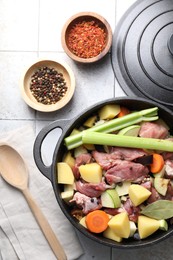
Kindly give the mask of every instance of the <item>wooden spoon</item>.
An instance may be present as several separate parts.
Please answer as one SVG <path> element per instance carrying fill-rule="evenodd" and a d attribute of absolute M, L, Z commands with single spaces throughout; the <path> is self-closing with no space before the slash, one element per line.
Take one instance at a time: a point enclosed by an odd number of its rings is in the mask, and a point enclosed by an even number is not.
<path fill-rule="evenodd" d="M 28 189 L 28 171 L 23 159 L 17 151 L 10 146 L 6 145 L 7 144 L 2 144 L 0 147 L 0 172 L 4 180 L 16 188 L 17 188 L 22 191 L 40 227 L 55 255 L 59 260 L 66 260 L 67 258 L 63 249 L 60 243 L 56 237 L 50 225 L 40 209 L 32 197 Z"/>

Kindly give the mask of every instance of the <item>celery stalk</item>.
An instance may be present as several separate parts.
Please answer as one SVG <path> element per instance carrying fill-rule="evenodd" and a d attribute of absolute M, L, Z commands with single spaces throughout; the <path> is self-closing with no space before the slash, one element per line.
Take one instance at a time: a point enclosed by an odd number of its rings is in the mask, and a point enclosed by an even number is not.
<path fill-rule="evenodd" d="M 151 108 L 135 112 L 131 113 L 120 118 L 116 118 L 106 122 L 103 124 L 95 126 L 84 131 L 100 132 L 105 133 L 110 133 L 114 131 L 116 131 L 131 125 L 139 123 L 143 121 L 153 121 L 158 119 L 157 112 L 158 112 L 158 108 L 156 107 L 152 108 Z M 82 143 L 82 137 L 83 131 L 79 133 L 71 136 L 66 137 L 64 140 L 66 146 L 68 150 L 72 149 L 81 145 Z"/>
<path fill-rule="evenodd" d="M 106 145 L 124 147 L 132 148 L 151 149 L 164 151 L 173 152 L 173 142 L 168 140 L 149 138 L 136 137 L 128 136 L 123 136 L 114 134 L 110 134 L 94 132 L 83 131 L 82 136 L 82 142 L 87 144 L 87 143 L 91 144 Z"/>

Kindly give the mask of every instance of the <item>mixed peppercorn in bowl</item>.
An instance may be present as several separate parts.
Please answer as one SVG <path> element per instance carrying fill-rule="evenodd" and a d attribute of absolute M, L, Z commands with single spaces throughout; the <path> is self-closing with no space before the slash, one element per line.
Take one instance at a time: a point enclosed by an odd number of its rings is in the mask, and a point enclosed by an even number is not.
<path fill-rule="evenodd" d="M 69 66 L 69 65 L 64 62 L 60 61 L 46 59 L 42 59 L 37 61 L 31 65 L 27 68 L 22 76 L 20 84 L 21 92 L 23 98 L 28 105 L 36 110 L 43 112 L 50 112 L 55 111 L 65 106 L 71 99 L 74 93 L 75 87 L 75 78 L 73 72 Z"/>

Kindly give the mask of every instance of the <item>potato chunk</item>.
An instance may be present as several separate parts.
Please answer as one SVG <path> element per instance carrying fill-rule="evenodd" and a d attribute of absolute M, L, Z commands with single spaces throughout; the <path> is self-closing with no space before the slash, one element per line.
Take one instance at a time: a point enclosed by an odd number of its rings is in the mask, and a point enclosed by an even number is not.
<path fill-rule="evenodd" d="M 106 105 L 99 110 L 98 112 L 100 119 L 111 119 L 115 117 L 115 116 L 119 114 L 120 110 L 120 106 L 115 104 L 110 104 Z"/>
<path fill-rule="evenodd" d="M 144 202 L 151 194 L 151 192 L 142 186 L 137 184 L 132 184 L 131 186 L 130 184 L 129 191 L 129 196 L 132 202 L 135 206 L 137 206 Z"/>
<path fill-rule="evenodd" d="M 160 222 L 158 220 L 154 219 L 144 216 L 139 216 L 138 219 L 138 228 L 139 234 L 141 239 L 143 239 L 149 236 L 159 229 L 160 225 Z"/>
<path fill-rule="evenodd" d="M 122 240 L 122 238 L 116 235 L 116 233 L 109 227 L 103 232 L 103 236 L 107 238 L 111 239 L 117 242 L 121 242 Z"/>
<path fill-rule="evenodd" d="M 74 182 L 74 176 L 72 170 L 68 164 L 64 162 L 60 162 L 58 163 L 57 164 L 57 175 L 58 183 L 61 184 L 73 184 Z"/>
<path fill-rule="evenodd" d="M 64 184 L 64 190 L 65 191 L 61 192 L 61 197 L 64 201 L 69 202 L 70 198 L 71 200 L 74 194 L 74 186 L 71 184 Z"/>
<path fill-rule="evenodd" d="M 117 236 L 124 238 L 128 238 L 130 235 L 130 222 L 128 217 L 127 212 L 123 212 L 121 213 L 120 213 L 112 217 L 110 221 L 109 220 L 108 225 Z"/>
<path fill-rule="evenodd" d="M 102 170 L 100 165 L 96 163 L 90 163 L 88 164 L 87 164 L 79 166 L 79 171 L 83 180 L 85 180 L 87 182 L 96 183 L 100 183 L 102 179 Z"/>
<path fill-rule="evenodd" d="M 87 216 L 85 216 L 81 218 L 79 222 L 83 227 L 87 228 L 86 221 L 85 223 L 86 217 Z"/>
<path fill-rule="evenodd" d="M 74 166 L 75 162 L 74 156 L 73 158 L 70 151 L 68 151 L 65 155 L 63 159 L 63 162 L 67 163 L 71 168 Z"/>
<path fill-rule="evenodd" d="M 62 192 L 61 193 L 61 197 L 64 201 L 69 202 L 69 200 L 71 200 L 74 194 L 74 191 L 64 191 Z"/>
<path fill-rule="evenodd" d="M 97 116 L 93 116 L 89 118 L 84 122 L 84 126 L 89 128 L 93 127 L 94 123 L 96 122 Z"/>

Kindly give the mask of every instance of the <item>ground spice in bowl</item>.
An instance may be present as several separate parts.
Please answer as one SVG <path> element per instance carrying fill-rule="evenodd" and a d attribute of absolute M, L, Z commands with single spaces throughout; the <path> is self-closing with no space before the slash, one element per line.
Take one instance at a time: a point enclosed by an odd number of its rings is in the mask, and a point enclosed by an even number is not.
<path fill-rule="evenodd" d="M 68 41 L 68 46 L 71 51 L 77 56 L 81 58 L 86 58 L 84 59 L 96 57 L 98 55 L 102 52 L 106 45 L 106 38 L 107 36 L 105 30 L 99 26 L 99 25 L 96 21 L 90 20 L 92 21 L 82 21 L 75 24 L 71 29 L 69 33 L 67 41 Z"/>
<path fill-rule="evenodd" d="M 30 89 L 32 94 L 38 102 L 39 102 L 45 105 L 49 105 L 54 104 L 63 98 L 67 91 L 67 86 L 64 78 L 62 73 L 60 73 L 56 70 L 54 68 L 50 68 L 46 66 L 38 69 L 37 69 L 31 77 Z"/>
<path fill-rule="evenodd" d="M 62 29 L 61 36 L 61 40 L 62 46 L 64 50 L 69 57 L 76 62 L 87 64 L 96 62 L 103 58 L 109 52 L 112 42 L 112 31 L 110 25 L 105 18 L 98 14 L 93 12 L 81 12 L 74 15 L 67 20 L 64 25 Z"/>

